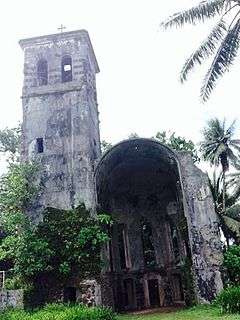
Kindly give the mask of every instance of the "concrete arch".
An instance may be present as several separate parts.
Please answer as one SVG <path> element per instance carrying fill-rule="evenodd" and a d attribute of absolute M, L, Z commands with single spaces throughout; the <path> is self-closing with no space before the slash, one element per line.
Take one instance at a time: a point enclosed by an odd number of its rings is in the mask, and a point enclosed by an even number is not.
<path fill-rule="evenodd" d="M 157 141 L 152 139 L 137 138 L 123 141 L 114 146 L 102 156 L 95 170 L 96 196 L 99 209 L 111 214 L 115 221 L 112 230 L 112 240 L 105 252 L 105 261 L 109 262 L 103 272 L 107 285 L 106 295 L 103 294 L 104 304 L 110 304 L 118 310 L 138 309 L 142 306 L 146 308 L 157 305 L 162 306 L 180 302 L 187 303 L 188 290 L 181 290 L 185 286 L 181 267 L 187 257 L 192 264 L 193 284 L 195 291 L 195 298 L 200 302 L 210 302 L 222 288 L 221 278 L 219 269 L 221 262 L 221 248 L 218 230 L 218 221 L 205 174 L 193 164 L 191 156 L 186 153 L 178 153 Z M 184 223 L 185 233 L 179 228 Z M 147 243 L 147 251 L 145 248 L 143 237 Z M 145 250 L 150 254 L 152 260 L 146 255 Z M 147 237 L 142 233 L 148 230 Z M 150 244 L 147 238 L 152 239 Z M 139 292 L 142 292 L 142 300 Z"/>
<path fill-rule="evenodd" d="M 155 139 L 147 138 L 133 138 L 131 139 L 127 139 L 120 142 L 111 147 L 108 151 L 103 154 L 98 163 L 95 170 L 95 177 L 98 173 L 99 169 L 100 168 L 102 164 L 109 155 L 109 154 L 113 152 L 118 148 L 125 145 L 129 145 L 134 143 L 143 142 L 147 144 L 155 145 L 160 146 L 164 149 L 170 154 L 174 157 L 178 165 L 178 168 L 180 168 L 179 165 L 179 161 L 177 155 L 177 154 L 174 150 L 160 142 Z"/>
<path fill-rule="evenodd" d="M 116 145 L 103 155 L 95 171 L 97 200 L 100 210 L 111 214 L 115 222 L 111 232 L 112 241 L 105 260 L 110 262 L 104 271 L 108 278 L 115 278 L 112 295 L 114 307 L 119 310 L 125 310 L 169 305 L 179 302 L 184 303 L 183 280 L 177 264 L 184 259 L 190 251 L 188 237 L 183 234 L 179 227 L 182 222 L 187 227 L 184 211 L 180 172 L 180 164 L 176 153 L 168 147 L 152 139 L 137 138 L 123 141 Z"/>

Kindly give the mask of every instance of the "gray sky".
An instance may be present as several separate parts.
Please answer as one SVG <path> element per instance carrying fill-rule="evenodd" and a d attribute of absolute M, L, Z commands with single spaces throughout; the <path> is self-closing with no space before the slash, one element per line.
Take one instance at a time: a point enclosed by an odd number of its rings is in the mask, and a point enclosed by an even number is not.
<path fill-rule="evenodd" d="M 178 75 L 182 65 L 193 49 L 206 37 L 209 26 L 199 25 L 195 27 L 187 27 L 183 29 L 164 31 L 159 28 L 159 23 L 170 14 L 198 3 L 199 0 L 98 0 L 44 0 L 38 1 L 30 0 L 12 1 L 1 1 L 1 11 L 0 28 L 2 35 L 2 42 L 0 54 L 1 68 L 1 110 L 0 127 L 13 126 L 21 119 L 21 102 L 20 98 L 22 82 L 23 55 L 18 43 L 18 39 L 58 32 L 57 28 L 61 23 L 67 26 L 67 31 L 78 29 L 85 29 L 89 32 L 101 71 L 97 76 L 98 97 L 101 125 L 101 137 L 106 140 L 116 142 L 125 138 L 133 131 L 144 137 L 148 137 L 162 130 L 172 130 L 197 142 L 201 138 L 200 131 L 208 118 L 215 116 L 231 120 L 239 117 L 239 62 L 236 63 L 231 72 L 221 80 L 216 90 L 208 103 L 203 106 L 199 100 L 199 91 L 202 79 L 207 66 L 196 71 L 185 85 L 181 85 L 178 79 Z"/>

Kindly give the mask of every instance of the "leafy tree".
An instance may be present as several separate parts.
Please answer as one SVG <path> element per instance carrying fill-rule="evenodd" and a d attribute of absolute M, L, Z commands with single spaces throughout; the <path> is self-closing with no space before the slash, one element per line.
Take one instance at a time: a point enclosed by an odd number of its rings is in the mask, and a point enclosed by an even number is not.
<path fill-rule="evenodd" d="M 111 149 L 113 145 L 105 140 L 102 140 L 101 143 L 101 150 L 102 154 L 106 153 L 107 151 Z"/>
<path fill-rule="evenodd" d="M 105 227 L 112 222 L 109 217 L 105 215 L 99 215 L 97 218 L 90 215 L 90 213 L 82 204 L 77 208 L 70 210 L 61 210 L 49 208 L 43 214 L 43 221 L 36 226 L 31 224 L 31 222 L 25 214 L 26 209 L 31 202 L 37 196 L 39 189 L 34 184 L 34 177 L 38 170 L 38 165 L 27 163 L 21 164 L 15 163 L 10 165 L 8 173 L 1 177 L 0 184 L 0 219 L 1 229 L 4 234 L 0 241 L 0 263 L 2 266 L 7 265 L 12 268 L 12 277 L 8 282 L 14 287 L 19 286 L 23 287 L 36 282 L 35 280 L 44 275 L 51 273 L 52 277 L 57 277 L 63 281 L 75 271 L 76 271 L 83 277 L 89 274 L 97 274 L 101 268 L 100 253 L 101 245 L 108 240 L 107 228 Z"/>
<path fill-rule="evenodd" d="M 229 278 L 231 282 L 231 283 L 239 285 L 240 281 L 240 246 L 234 245 L 233 245 L 228 248 L 228 249 L 224 254 L 224 258 L 223 265 L 226 269 L 228 273 Z"/>
<path fill-rule="evenodd" d="M 208 121 L 207 125 L 203 131 L 203 137 L 204 139 L 201 143 L 200 149 L 204 160 L 209 161 L 210 164 L 217 167 L 221 164 L 222 174 L 222 182 L 223 186 L 222 193 L 222 213 L 225 214 L 226 208 L 226 173 L 229 169 L 230 162 L 234 163 L 237 159 L 236 154 L 235 156 L 234 151 L 240 151 L 240 140 L 234 139 L 233 138 L 235 131 L 235 122 L 233 122 L 227 129 L 226 126 L 225 120 L 222 122 L 215 118 Z"/>
<path fill-rule="evenodd" d="M 187 80 L 189 72 L 197 65 L 201 65 L 204 61 L 213 56 L 211 64 L 203 81 L 203 84 L 201 90 L 201 99 L 205 102 L 209 97 L 219 77 L 220 77 L 227 71 L 234 61 L 237 55 L 240 43 L 240 4 L 239 0 L 203 0 L 196 6 L 190 9 L 179 12 L 169 17 L 166 21 L 162 23 L 162 26 L 166 28 L 173 27 L 182 27 L 186 24 L 196 25 L 198 23 L 204 23 L 208 20 L 218 17 L 218 20 L 216 24 L 210 32 L 208 36 L 186 61 L 181 71 L 180 78 L 181 82 L 185 82 Z"/>
<path fill-rule="evenodd" d="M 139 135 L 135 132 L 131 133 L 128 137 L 128 139 L 132 139 L 139 138 Z"/>
<path fill-rule="evenodd" d="M 45 213 L 43 222 L 37 227 L 36 233 L 40 239 L 44 240 L 48 245 L 52 253 L 48 268 L 50 270 L 54 270 L 54 274 L 58 274 L 62 278 L 68 277 L 76 270 L 80 273 L 80 277 L 83 279 L 93 275 L 98 276 L 101 270 L 101 260 L 100 253 L 102 245 L 109 239 L 106 229 L 107 225 L 111 224 L 111 218 L 106 215 L 99 215 L 94 218 L 82 203 L 77 208 L 70 210 L 61 210 L 52 208 L 48 208 Z"/>
<path fill-rule="evenodd" d="M 9 155 L 10 160 L 17 160 L 20 152 L 21 129 L 21 127 L 20 123 L 17 127 L 10 129 L 11 128 L 6 128 L 2 130 L 0 130 L 0 153 L 3 153 Z"/>
<path fill-rule="evenodd" d="M 37 226 L 33 227 L 23 228 L 20 234 L 9 233 L 2 241 L 0 248 L 0 261 L 9 260 L 12 262 L 14 279 L 21 279 L 21 285 L 34 284 L 42 277 L 47 281 L 48 275 L 56 279 L 61 279 L 62 286 L 72 274 L 77 274 L 79 278 L 83 279 L 94 275 L 99 276 L 101 268 L 101 262 L 100 253 L 102 244 L 106 242 L 109 238 L 105 228 L 106 224 L 111 224 L 110 217 L 101 215 L 96 218 L 92 217 L 82 204 L 78 208 L 70 210 L 62 210 L 51 208 L 46 209 L 43 221 Z"/>
<path fill-rule="evenodd" d="M 168 136 L 165 130 L 161 132 L 157 132 L 156 136 L 153 138 L 164 144 L 177 151 L 186 151 L 191 153 L 192 157 L 194 162 L 199 162 L 199 159 L 196 146 L 195 145 L 192 141 L 180 136 L 176 136 L 175 132 L 171 133 Z"/>

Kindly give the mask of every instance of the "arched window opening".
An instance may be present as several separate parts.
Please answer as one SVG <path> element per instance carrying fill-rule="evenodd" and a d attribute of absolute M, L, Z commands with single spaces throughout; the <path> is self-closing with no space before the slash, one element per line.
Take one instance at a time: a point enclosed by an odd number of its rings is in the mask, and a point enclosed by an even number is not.
<path fill-rule="evenodd" d="M 37 149 L 37 153 L 43 153 L 44 151 L 44 149 L 43 138 L 38 138 L 36 139 Z"/>
<path fill-rule="evenodd" d="M 48 62 L 46 60 L 42 59 L 38 61 L 37 67 L 37 71 L 38 85 L 47 85 L 48 83 Z"/>
<path fill-rule="evenodd" d="M 62 65 L 61 63 L 62 73 L 62 81 L 63 83 L 66 82 L 72 81 L 72 58 L 69 56 L 64 56 L 62 59 Z"/>
<path fill-rule="evenodd" d="M 178 231 L 176 227 L 176 225 L 175 227 L 171 221 L 170 225 L 171 235 L 172 242 L 173 254 L 176 262 L 179 262 L 180 260 L 180 250 L 179 246 Z"/>
<path fill-rule="evenodd" d="M 142 219 L 141 224 L 141 229 L 142 241 L 143 251 L 145 266 L 148 267 L 154 266 L 156 265 L 156 261 L 155 250 L 153 244 L 153 238 L 151 225 L 144 219 Z"/>

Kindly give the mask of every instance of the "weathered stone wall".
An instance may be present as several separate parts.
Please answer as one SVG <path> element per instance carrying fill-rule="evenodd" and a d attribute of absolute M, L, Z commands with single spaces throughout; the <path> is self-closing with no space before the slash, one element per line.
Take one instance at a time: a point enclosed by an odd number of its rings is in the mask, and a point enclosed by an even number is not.
<path fill-rule="evenodd" d="M 2 310 L 8 308 L 23 308 L 23 290 L 7 290 L 4 289 L 0 290 L 0 310 Z"/>
<path fill-rule="evenodd" d="M 83 303 L 84 304 L 90 307 L 93 306 L 98 306 L 102 304 L 101 289 L 100 285 L 98 284 L 96 280 L 86 280 L 82 282 L 81 281 L 78 291 L 77 302 Z"/>
<path fill-rule="evenodd" d="M 25 54 L 24 73 L 24 81 L 22 101 L 23 105 L 23 131 L 22 154 L 24 160 L 37 159 L 41 162 L 41 170 L 38 178 L 42 191 L 41 196 L 34 201 L 34 206 L 30 209 L 33 220 L 38 221 L 41 217 L 42 208 L 49 206 L 60 208 L 70 208 L 84 201 L 88 208 L 95 208 L 95 202 L 93 174 L 95 160 L 100 156 L 100 145 L 98 112 L 96 94 L 95 74 L 99 71 L 87 32 L 83 31 L 76 31 L 19 41 Z M 67 54 L 72 57 L 72 71 L 73 81 L 61 83 L 61 58 Z M 39 86 L 37 79 L 37 62 L 44 57 L 48 63 L 48 84 Z M 44 153 L 37 153 L 36 138 L 43 138 Z"/>
<path fill-rule="evenodd" d="M 180 163 L 181 180 L 184 194 L 184 209 L 188 224 L 189 237 L 192 255 L 193 270 L 195 281 L 196 296 L 199 303 L 204 303 L 212 301 L 222 288 L 222 282 L 220 268 L 222 261 L 222 247 L 220 239 L 218 218 L 215 212 L 214 205 L 210 189 L 209 190 L 207 175 L 205 174 L 193 164 L 190 154 L 186 153 L 179 153 L 178 156 Z"/>

